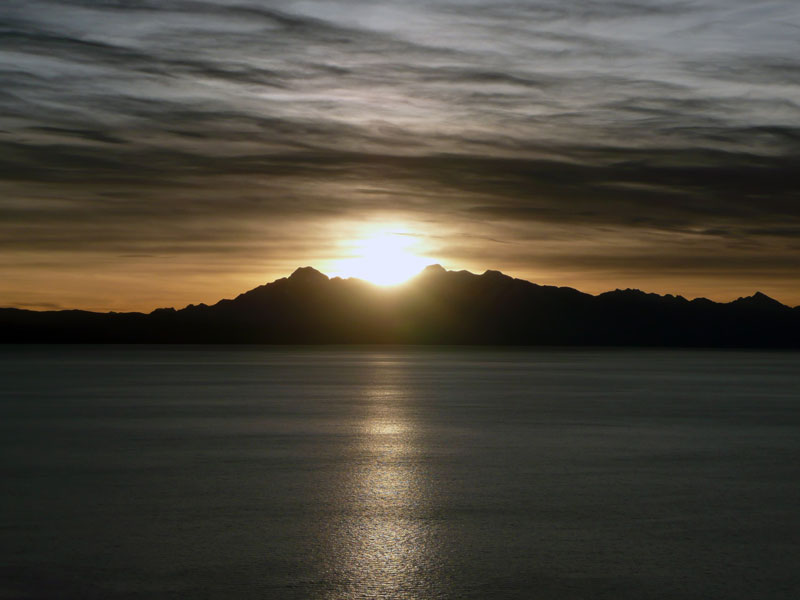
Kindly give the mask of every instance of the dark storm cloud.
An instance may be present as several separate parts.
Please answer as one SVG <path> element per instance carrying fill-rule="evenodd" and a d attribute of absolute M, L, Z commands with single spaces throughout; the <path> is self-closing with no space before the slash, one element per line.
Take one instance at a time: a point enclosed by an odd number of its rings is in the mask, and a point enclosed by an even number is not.
<path fill-rule="evenodd" d="M 757 261 L 792 269 L 800 222 L 800 75 L 797 65 L 799 8 L 790 3 L 705 0 L 699 2 L 548 0 L 497 2 L 428 0 L 402 3 L 227 0 L 207 1 L 6 0 L 0 10 L 0 155 L 2 248 L 55 250 L 86 246 L 108 252 L 197 251 L 201 247 L 233 252 L 259 235 L 241 224 L 284 219 L 346 218 L 389 209 L 435 220 L 485 224 L 487 237 L 516 242 L 545 235 L 539 226 L 650 236 L 654 269 L 668 266 L 664 236 L 694 235 L 718 243 L 704 247 L 731 266 L 741 259 L 730 248 L 737 243 L 768 249 Z M 617 265 L 631 264 L 631 257 L 620 251 Z M 507 221 L 519 225 L 513 235 L 504 233 Z"/>

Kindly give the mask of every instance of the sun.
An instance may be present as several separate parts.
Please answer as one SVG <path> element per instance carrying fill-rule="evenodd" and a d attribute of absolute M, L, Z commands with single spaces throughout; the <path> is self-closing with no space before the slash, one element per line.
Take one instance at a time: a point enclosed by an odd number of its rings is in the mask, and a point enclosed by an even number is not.
<path fill-rule="evenodd" d="M 424 267 L 433 262 L 430 258 L 419 254 L 419 236 L 406 230 L 393 228 L 383 228 L 372 232 L 365 237 L 344 242 L 347 258 L 335 262 L 333 270 L 337 276 L 354 277 L 379 285 L 394 285 L 402 283 L 420 272 Z"/>

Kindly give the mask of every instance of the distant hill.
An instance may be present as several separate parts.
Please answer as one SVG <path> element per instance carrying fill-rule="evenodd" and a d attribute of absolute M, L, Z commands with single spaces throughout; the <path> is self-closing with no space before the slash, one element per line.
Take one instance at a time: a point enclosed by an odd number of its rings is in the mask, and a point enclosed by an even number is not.
<path fill-rule="evenodd" d="M 310 267 L 299 268 L 291 275 L 212 305 L 190 305 L 180 310 L 168 308 L 146 313 L 96 313 L 76 310 L 40 312 L 8 308 L 0 309 L 0 342 L 95 343 L 186 343 L 357 344 L 361 343 L 551 345 L 800 348 L 800 307 L 790 308 L 760 293 L 725 304 L 703 299 L 688 300 L 680 296 L 648 294 L 637 290 L 618 290 L 594 296 L 566 287 L 542 286 L 489 270 L 479 276 L 465 271 L 448 271 L 434 264 L 406 284 L 392 288 L 382 288 L 357 279 L 330 278 Z"/>

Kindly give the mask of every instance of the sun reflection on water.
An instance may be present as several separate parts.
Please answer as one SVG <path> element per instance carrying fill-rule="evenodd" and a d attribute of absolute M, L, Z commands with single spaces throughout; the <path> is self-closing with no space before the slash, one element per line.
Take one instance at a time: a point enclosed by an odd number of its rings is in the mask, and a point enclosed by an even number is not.
<path fill-rule="evenodd" d="M 337 535 L 339 546 L 337 550 L 338 575 L 346 584 L 346 588 L 332 597 L 339 598 L 430 598 L 430 583 L 435 564 L 433 538 L 428 519 L 429 508 L 424 475 L 420 462 L 421 442 L 407 390 L 402 384 L 402 373 L 393 366 L 381 365 L 376 367 L 376 381 L 366 390 L 363 405 L 363 418 L 357 426 L 358 438 L 357 460 L 347 492 L 348 512 Z"/>

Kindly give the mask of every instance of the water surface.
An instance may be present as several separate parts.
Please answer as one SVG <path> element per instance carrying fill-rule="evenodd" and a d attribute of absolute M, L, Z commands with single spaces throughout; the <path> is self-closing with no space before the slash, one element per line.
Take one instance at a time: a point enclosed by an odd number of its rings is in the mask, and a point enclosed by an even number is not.
<path fill-rule="evenodd" d="M 0 348 L 0 598 L 286 598 L 291 599 L 456 598 L 787 598 L 800 598 L 800 353 L 759 352 L 401 348 L 115 347 L 30 346 Z"/>

